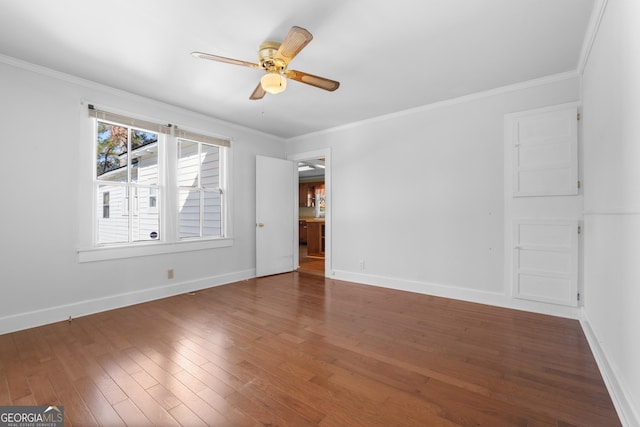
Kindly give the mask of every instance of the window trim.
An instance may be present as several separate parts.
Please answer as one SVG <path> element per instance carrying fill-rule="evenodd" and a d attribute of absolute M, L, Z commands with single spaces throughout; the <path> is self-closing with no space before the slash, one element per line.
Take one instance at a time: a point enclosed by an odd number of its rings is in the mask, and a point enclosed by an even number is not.
<path fill-rule="evenodd" d="M 230 138 L 223 138 L 185 130 L 174 125 L 159 125 L 151 121 L 99 110 L 84 101 L 80 104 L 85 108 L 89 107 L 89 120 L 81 127 L 87 131 L 86 138 L 95 141 L 96 135 L 96 123 L 97 119 L 120 122 L 125 125 L 154 131 L 168 130 L 172 133 L 161 132 L 165 140 L 160 146 L 163 152 L 159 154 L 159 165 L 165 178 L 163 182 L 158 182 L 154 185 L 162 194 L 156 195 L 161 217 L 160 238 L 152 241 L 101 244 L 97 243 L 95 234 L 97 221 L 95 210 L 98 196 L 95 183 L 95 167 L 89 168 L 90 163 L 95 161 L 95 144 L 82 145 L 82 158 L 86 158 L 89 162 L 86 167 L 80 168 L 83 193 L 90 201 L 82 211 L 90 215 L 82 221 L 85 225 L 80 228 L 89 233 L 85 236 L 81 235 L 77 252 L 79 263 L 186 252 L 229 247 L 234 245 L 232 214 L 232 166 L 233 151 Z M 222 147 L 221 162 L 225 163 L 220 185 L 225 192 L 226 199 L 223 207 L 222 218 L 224 225 L 223 236 L 180 239 L 177 234 L 176 223 L 178 214 L 177 205 L 167 194 L 166 187 L 175 187 L 171 191 L 177 192 L 177 188 L 167 177 L 175 173 L 166 174 L 171 170 L 172 147 L 175 147 L 178 138 L 189 139 Z M 91 169 L 92 178 L 87 181 L 87 169 Z"/>
<path fill-rule="evenodd" d="M 78 262 L 82 263 L 109 260 L 176 253 L 229 247 L 233 246 L 234 238 L 230 237 L 213 238 L 197 240 L 170 242 L 153 241 L 149 242 L 117 245 L 113 245 L 90 248 L 81 248 L 77 250 Z"/>

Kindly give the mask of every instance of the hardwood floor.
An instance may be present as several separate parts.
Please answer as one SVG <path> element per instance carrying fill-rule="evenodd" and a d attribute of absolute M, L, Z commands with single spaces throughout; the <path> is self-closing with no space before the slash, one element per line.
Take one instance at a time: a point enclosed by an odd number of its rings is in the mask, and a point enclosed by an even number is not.
<path fill-rule="evenodd" d="M 325 279 L 304 273 L 290 273 L 236 283 L 0 336 L 0 405 L 64 405 L 66 426 L 118 425 L 323 426 L 613 426 L 620 424 L 578 321 Z"/>
<path fill-rule="evenodd" d="M 307 254 L 307 246 L 302 244 L 299 247 L 299 264 L 300 266 L 298 270 L 299 271 L 312 274 L 325 275 L 325 259 L 318 257 L 309 257 Z"/>

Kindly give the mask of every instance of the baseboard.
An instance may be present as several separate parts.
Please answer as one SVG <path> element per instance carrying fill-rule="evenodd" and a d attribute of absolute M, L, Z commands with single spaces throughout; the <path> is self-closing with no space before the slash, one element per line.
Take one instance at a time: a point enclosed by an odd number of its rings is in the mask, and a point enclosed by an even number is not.
<path fill-rule="evenodd" d="M 574 307 L 568 307 L 527 300 L 517 299 L 503 293 L 476 290 L 427 282 L 409 280 L 375 275 L 370 275 L 339 270 L 333 270 L 333 279 L 349 281 L 357 283 L 423 294 L 448 298 L 512 309 L 574 319 L 580 319 L 582 312 L 580 308 Z"/>
<path fill-rule="evenodd" d="M 599 341 L 595 333 L 591 327 L 586 313 L 583 313 L 581 324 L 583 330 L 609 393 L 623 426 L 627 427 L 640 426 L 640 415 L 637 408 L 633 405 L 628 393 L 620 379 L 622 378 L 610 363 L 605 350 L 601 346 Z"/>
<path fill-rule="evenodd" d="M 192 291 L 204 289 L 249 279 L 255 277 L 255 269 L 247 270 L 176 283 L 168 285 L 94 299 L 82 301 L 14 315 L 0 317 L 0 334 L 7 333 L 52 323 L 105 311 L 172 296 Z"/>

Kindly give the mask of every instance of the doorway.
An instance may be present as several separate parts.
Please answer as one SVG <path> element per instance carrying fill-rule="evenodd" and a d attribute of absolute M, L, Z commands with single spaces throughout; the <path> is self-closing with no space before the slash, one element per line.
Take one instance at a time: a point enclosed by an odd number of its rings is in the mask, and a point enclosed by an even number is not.
<path fill-rule="evenodd" d="M 329 274 L 331 263 L 331 217 L 330 186 L 330 155 L 329 148 L 290 156 L 287 159 L 296 162 L 298 169 L 297 181 L 295 185 L 297 192 L 297 209 L 298 213 L 294 227 L 297 232 L 297 247 L 294 251 L 295 256 L 294 265 L 298 266 L 297 271 L 325 276 Z"/>

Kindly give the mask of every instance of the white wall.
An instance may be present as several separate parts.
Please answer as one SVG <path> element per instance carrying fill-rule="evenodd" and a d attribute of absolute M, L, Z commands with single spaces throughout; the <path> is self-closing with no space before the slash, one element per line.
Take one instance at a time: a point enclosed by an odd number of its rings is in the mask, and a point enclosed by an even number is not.
<path fill-rule="evenodd" d="M 332 269 L 337 278 L 414 291 L 496 304 L 547 310 L 542 304 L 534 305 L 511 300 L 504 278 L 504 114 L 576 101 L 580 98 L 578 77 L 564 77 L 546 83 L 506 89 L 430 107 L 426 107 L 287 141 L 287 155 L 330 147 L 332 168 Z M 359 269 L 360 260 L 364 261 L 364 270 Z"/>
<path fill-rule="evenodd" d="M 279 139 L 136 96 L 38 68 L 7 58 L 0 58 L 0 115 L 3 125 L 2 149 L 4 154 L 0 175 L 2 207 L 0 214 L 1 233 L 0 248 L 3 255 L 0 259 L 0 333 L 65 319 L 93 312 L 250 277 L 255 273 L 255 154 L 284 157 L 284 143 Z M 232 247 L 96 262 L 78 263 L 77 249 L 88 241 L 85 213 L 92 214 L 91 200 L 87 200 L 86 189 L 92 178 L 82 174 L 91 167 L 79 163 L 83 144 L 94 144 L 82 131 L 87 116 L 86 105 L 81 105 L 81 99 L 156 119 L 163 123 L 172 122 L 198 131 L 230 137 L 232 141 L 233 228 L 235 240 Z M 168 268 L 174 268 L 175 279 L 167 280 Z"/>
<path fill-rule="evenodd" d="M 625 417 L 627 425 L 640 426 L 640 235 L 640 3 L 636 0 L 610 0 L 607 5 L 597 36 L 583 74 L 585 242 L 585 309 L 587 331 L 593 334 L 595 348 L 610 379 L 610 387 Z"/>

